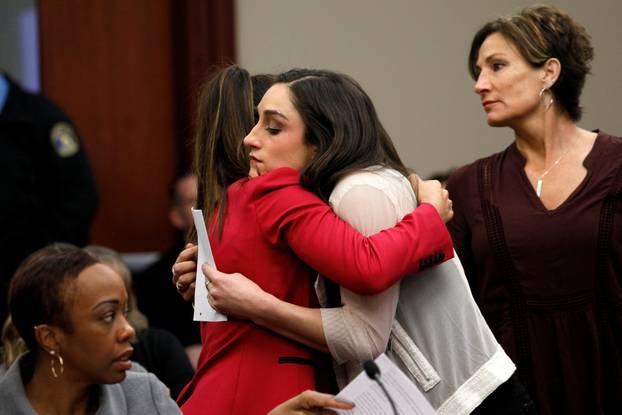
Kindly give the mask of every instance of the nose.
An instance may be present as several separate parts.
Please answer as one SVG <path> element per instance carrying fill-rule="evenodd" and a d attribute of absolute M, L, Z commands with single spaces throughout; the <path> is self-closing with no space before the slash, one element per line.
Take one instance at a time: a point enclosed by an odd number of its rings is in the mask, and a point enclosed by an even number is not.
<path fill-rule="evenodd" d="M 490 90 L 490 83 L 488 78 L 485 74 L 484 71 L 480 72 L 480 73 L 474 86 L 474 92 L 479 95 Z"/>
<path fill-rule="evenodd" d="M 256 131 L 258 127 L 258 124 L 253 127 L 253 128 L 247 135 L 243 140 L 243 142 L 246 147 L 253 148 L 258 148 L 260 144 Z"/>
<path fill-rule="evenodd" d="M 119 340 L 122 342 L 127 342 L 132 338 L 135 336 L 135 330 L 130 324 L 127 318 L 123 317 L 122 326 L 120 329 L 119 336 Z"/>

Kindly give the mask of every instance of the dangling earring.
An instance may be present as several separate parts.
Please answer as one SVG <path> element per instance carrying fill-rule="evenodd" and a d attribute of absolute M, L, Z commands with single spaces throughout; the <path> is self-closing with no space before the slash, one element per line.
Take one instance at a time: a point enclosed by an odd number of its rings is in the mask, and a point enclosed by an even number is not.
<path fill-rule="evenodd" d="M 548 91 L 551 95 L 550 101 L 547 103 L 543 103 L 545 110 L 546 111 L 551 107 L 554 101 L 553 95 L 550 91 L 549 88 L 543 87 L 540 92 L 539 95 L 539 96 L 541 103 L 543 99 L 543 95 L 545 91 Z"/>
<path fill-rule="evenodd" d="M 58 379 L 64 372 L 64 364 L 63 360 L 61 356 L 58 352 L 54 350 L 50 350 L 49 353 L 51 357 L 50 363 L 51 367 L 51 371 L 54 378 Z M 58 371 L 56 370 L 56 366 L 55 362 L 58 361 Z"/>

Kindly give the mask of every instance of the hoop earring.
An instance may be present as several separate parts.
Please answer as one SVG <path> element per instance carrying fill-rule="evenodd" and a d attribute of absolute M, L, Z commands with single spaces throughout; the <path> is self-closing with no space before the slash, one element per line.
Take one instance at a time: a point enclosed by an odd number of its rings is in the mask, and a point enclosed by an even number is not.
<path fill-rule="evenodd" d="M 50 354 L 51 358 L 50 363 L 51 371 L 54 378 L 57 379 L 61 377 L 63 375 L 64 371 L 64 364 L 63 360 L 61 356 L 58 352 L 54 350 L 50 350 L 49 354 Z M 55 362 L 58 361 L 58 371 L 56 370 L 56 366 Z"/>
<path fill-rule="evenodd" d="M 547 88 L 543 87 L 539 93 L 539 97 L 541 102 L 543 101 L 543 96 L 545 91 L 548 91 L 551 95 L 550 101 L 547 103 L 543 103 L 545 110 L 546 111 L 551 107 L 554 102 L 553 94 L 550 92 L 549 88 Z"/>

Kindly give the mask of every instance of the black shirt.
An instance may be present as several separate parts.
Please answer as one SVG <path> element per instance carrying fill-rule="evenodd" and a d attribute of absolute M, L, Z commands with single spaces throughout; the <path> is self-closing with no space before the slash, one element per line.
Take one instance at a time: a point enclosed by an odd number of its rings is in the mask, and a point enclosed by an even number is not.
<path fill-rule="evenodd" d="M 0 114 L 0 318 L 3 322 L 7 314 L 7 294 L 9 281 L 20 263 L 31 253 L 53 242 L 66 242 L 82 246 L 88 242 L 88 232 L 97 207 L 97 196 L 94 179 L 85 153 L 70 119 L 54 103 L 42 96 L 26 92 L 7 76 L 9 91 L 6 102 Z"/>

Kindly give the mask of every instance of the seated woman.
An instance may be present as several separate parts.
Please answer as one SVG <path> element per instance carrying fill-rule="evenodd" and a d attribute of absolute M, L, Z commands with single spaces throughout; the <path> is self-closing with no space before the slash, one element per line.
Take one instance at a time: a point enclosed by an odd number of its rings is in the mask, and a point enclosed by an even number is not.
<path fill-rule="evenodd" d="M 169 396 L 168 390 L 153 374 L 129 372 L 133 349 L 129 340 L 136 334 L 126 319 L 128 298 L 122 278 L 109 267 L 100 263 L 80 248 L 68 246 L 50 246 L 34 253 L 20 266 L 12 280 L 9 291 L 9 307 L 13 323 L 29 350 L 18 358 L 0 381 L 0 398 L 3 413 L 31 415 L 36 414 L 88 414 L 107 415 L 155 413 L 160 414 L 180 414 L 179 409 Z"/>
<path fill-rule="evenodd" d="M 170 389 L 170 393 L 173 398 L 177 397 L 183 388 L 193 376 L 194 371 L 187 354 L 177 337 L 166 330 L 150 327 L 146 316 L 138 309 L 136 299 L 132 289 L 132 276 L 130 270 L 116 251 L 102 246 L 90 245 L 83 249 L 100 262 L 108 266 L 122 277 L 128 294 L 128 312 L 127 319 L 135 331 L 135 335 L 131 342 L 134 352 L 131 359 L 138 363 L 148 371 L 154 374 Z"/>

